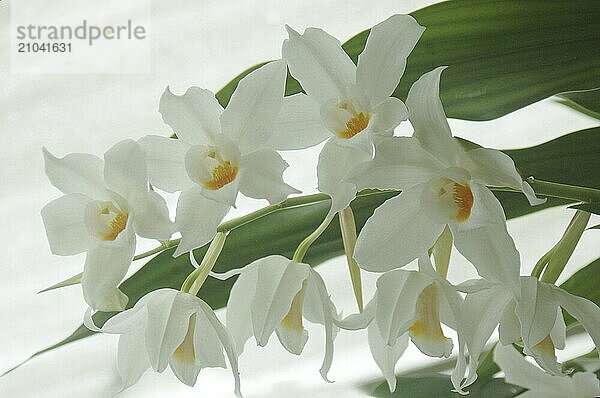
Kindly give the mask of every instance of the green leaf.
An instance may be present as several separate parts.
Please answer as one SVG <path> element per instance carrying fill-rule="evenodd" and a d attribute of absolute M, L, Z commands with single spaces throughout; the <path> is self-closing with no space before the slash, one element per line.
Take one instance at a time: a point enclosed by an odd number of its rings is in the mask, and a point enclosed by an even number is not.
<path fill-rule="evenodd" d="M 600 306 L 600 290 L 598 287 L 600 280 L 600 258 L 585 267 L 579 270 L 560 286 L 563 289 L 572 294 L 586 298 L 594 302 L 595 304 Z M 563 312 L 566 324 L 570 325 L 576 322 L 574 318 L 564 310 Z"/>
<path fill-rule="evenodd" d="M 459 0 L 436 4 L 412 13 L 415 19 L 427 29 L 408 60 L 406 71 L 394 95 L 404 100 L 411 85 L 420 75 L 441 65 L 448 66 L 441 80 L 441 97 L 448 117 L 473 120 L 488 120 L 502 116 L 540 100 L 562 92 L 600 88 L 600 2 L 592 0 L 558 1 L 536 0 Z M 347 41 L 343 47 L 355 63 L 364 48 L 369 31 L 363 31 Z M 226 105 L 240 77 L 258 66 L 244 72 L 216 95 L 222 105 Z M 302 91 L 297 81 L 288 78 L 286 94 L 290 95 Z"/>
<path fill-rule="evenodd" d="M 592 90 L 578 91 L 559 94 L 560 99 L 559 102 L 577 111 L 600 120 L 600 89 L 594 89 Z"/>
<path fill-rule="evenodd" d="M 570 206 L 568 207 L 570 208 L 582 210 L 587 212 L 595 214 L 600 215 L 600 203 L 580 203 L 582 204 L 578 204 Z"/>
<path fill-rule="evenodd" d="M 449 376 L 437 374 L 432 375 L 402 376 L 397 376 L 397 387 L 395 393 L 390 393 L 386 382 L 381 383 L 371 395 L 375 397 L 406 398 L 421 397 L 451 398 L 455 398 L 459 395 L 451 391 L 453 387 Z M 522 393 L 525 389 L 505 383 L 502 379 L 492 379 L 487 382 L 470 389 L 470 396 L 476 397 L 497 398 L 512 398 Z"/>

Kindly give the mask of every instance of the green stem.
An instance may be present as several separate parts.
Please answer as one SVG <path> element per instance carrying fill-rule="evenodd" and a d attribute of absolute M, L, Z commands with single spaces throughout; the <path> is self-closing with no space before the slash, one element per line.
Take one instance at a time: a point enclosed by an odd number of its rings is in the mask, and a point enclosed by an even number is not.
<path fill-rule="evenodd" d="M 309 235 L 300 243 L 295 252 L 293 256 L 292 261 L 300 263 L 303 260 L 306 253 L 310 247 L 321 235 L 326 229 L 329 225 L 334 217 L 334 214 L 326 217 L 320 225 Z"/>
<path fill-rule="evenodd" d="M 360 268 L 353 257 L 357 239 L 357 234 L 354 215 L 350 206 L 348 206 L 340 211 L 339 216 L 340 228 L 350 276 L 353 289 L 359 312 L 363 313 L 363 303 L 362 284 Z"/>
<path fill-rule="evenodd" d="M 331 200 L 328 195 L 322 194 L 312 194 L 287 199 L 280 203 L 268 206 L 264 208 L 240 217 L 225 222 L 220 225 L 217 230 L 219 232 L 228 232 L 260 218 L 285 208 L 289 208 L 310 205 Z M 531 184 L 537 194 L 544 196 L 559 198 L 575 201 L 592 202 L 600 202 L 600 190 L 591 188 L 556 183 L 533 179 L 526 180 Z M 147 257 L 178 245 L 181 239 L 174 239 L 163 242 L 160 246 L 147 252 L 135 256 L 133 260 L 138 260 Z M 366 190 L 359 193 L 358 196 L 375 196 L 388 194 L 388 192 Z M 493 187 L 492 190 L 499 191 L 515 191 L 510 189 Z"/>
<path fill-rule="evenodd" d="M 181 291 L 196 295 L 205 281 L 216 262 L 223 248 L 226 239 L 227 233 L 222 232 L 218 232 L 211 243 L 200 264 L 195 270 L 191 272 L 183 283 L 181 289 Z M 193 252 L 189 255 L 193 256 Z"/>

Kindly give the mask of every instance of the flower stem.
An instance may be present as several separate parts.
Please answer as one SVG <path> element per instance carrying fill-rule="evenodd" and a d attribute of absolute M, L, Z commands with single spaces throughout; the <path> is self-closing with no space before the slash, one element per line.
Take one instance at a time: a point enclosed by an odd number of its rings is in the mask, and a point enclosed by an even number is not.
<path fill-rule="evenodd" d="M 292 260 L 299 263 L 303 260 L 306 253 L 310 247 L 321 235 L 326 229 L 329 225 L 334 217 L 334 215 L 328 215 L 317 228 L 300 243 L 295 252 L 293 256 Z"/>
<path fill-rule="evenodd" d="M 363 306 L 362 283 L 360 269 L 353 257 L 357 238 L 357 234 L 354 215 L 350 206 L 348 206 L 339 212 L 339 219 L 343 242 L 349 271 L 353 289 L 359 312 L 363 313 Z"/>
<path fill-rule="evenodd" d="M 223 248 L 226 239 L 227 233 L 218 232 L 211 243 L 199 266 L 195 270 L 191 272 L 183 283 L 181 289 L 181 291 L 196 295 L 205 281 L 216 262 Z M 193 252 L 190 252 L 190 259 L 192 260 Z"/>
<path fill-rule="evenodd" d="M 588 202 L 600 202 L 600 190 L 592 188 L 571 185 L 540 180 L 530 178 L 526 181 L 534 188 L 535 193 L 540 195 L 577 201 Z"/>

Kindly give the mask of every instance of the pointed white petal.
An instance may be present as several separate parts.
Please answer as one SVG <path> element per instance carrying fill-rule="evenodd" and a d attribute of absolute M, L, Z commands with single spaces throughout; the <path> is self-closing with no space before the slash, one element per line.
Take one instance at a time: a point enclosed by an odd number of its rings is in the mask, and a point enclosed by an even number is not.
<path fill-rule="evenodd" d="M 494 360 L 500 367 L 505 374 L 505 379 L 507 383 L 514 384 L 531 390 L 549 397 L 565 397 L 570 396 L 570 387 L 569 378 L 562 376 L 553 376 L 546 373 L 529 362 L 510 345 L 506 346 L 498 344 L 494 351 Z"/>
<path fill-rule="evenodd" d="M 171 357 L 175 351 L 183 342 L 188 330 L 189 320 L 192 314 L 197 311 L 197 298 L 187 293 L 183 293 L 173 289 L 159 289 L 148 294 L 151 296 L 146 303 L 147 311 L 147 324 L 145 336 L 146 347 L 152 368 L 158 372 L 162 372 L 167 366 Z"/>
<path fill-rule="evenodd" d="M 600 308 L 593 302 L 585 298 L 573 295 L 555 286 L 547 285 L 549 287 L 553 290 L 553 293 L 560 306 L 564 309 L 580 322 L 592 339 L 597 348 L 600 348 Z"/>
<path fill-rule="evenodd" d="M 373 114 L 372 119 L 369 124 L 370 132 L 380 134 L 387 132 L 391 132 L 403 121 L 408 120 L 408 111 L 404 103 L 397 98 L 391 97 L 378 104 L 373 110 Z"/>
<path fill-rule="evenodd" d="M 355 165 L 360 163 L 369 159 L 369 156 L 362 150 L 347 146 L 342 146 L 338 144 L 334 140 L 330 140 L 324 146 L 320 154 L 317 169 L 319 191 L 328 194 L 332 199 L 332 205 L 329 214 L 334 214 L 348 206 L 351 201 L 355 198 L 357 190 L 354 184 L 342 181 L 346 175 Z"/>
<path fill-rule="evenodd" d="M 92 235 L 88 230 L 85 221 L 85 213 L 87 206 L 92 200 L 86 195 L 75 193 L 71 193 L 63 196 L 49 203 L 42 209 L 41 213 L 50 247 L 53 254 L 60 255 L 72 255 L 83 252 L 91 248 L 95 245 L 96 241 Z"/>
<path fill-rule="evenodd" d="M 521 325 L 516 313 L 516 301 L 511 300 L 502 313 L 500 323 L 498 330 L 500 342 L 505 345 L 521 342 Z"/>
<path fill-rule="evenodd" d="M 117 366 L 119 374 L 123 383 L 121 389 L 121 391 L 133 385 L 137 382 L 150 366 L 149 360 L 145 349 L 144 332 L 144 328 L 137 328 L 130 332 L 122 334 L 119 338 L 117 360 Z"/>
<path fill-rule="evenodd" d="M 354 182 L 359 190 L 367 188 L 386 189 L 395 189 L 406 190 L 418 184 L 426 182 L 437 176 L 443 165 L 422 148 L 416 139 L 407 137 L 386 137 L 378 141 L 375 147 L 375 158 L 359 164 L 351 170 L 345 178 L 349 182 Z"/>
<path fill-rule="evenodd" d="M 270 139 L 273 132 L 273 126 L 281 108 L 284 92 L 286 73 L 286 67 L 284 61 L 275 61 L 262 66 L 241 79 L 226 108 L 221 115 L 222 132 L 238 145 L 243 154 L 256 150 L 264 146 Z"/>
<path fill-rule="evenodd" d="M 521 191 L 525 194 L 532 205 L 544 203 L 546 200 L 535 197 L 535 194 L 528 189 L 529 185 L 524 181 L 517 171 L 514 162 L 509 156 L 498 150 L 486 148 L 477 148 L 464 153 L 461 160 L 465 168 L 469 170 L 474 180 L 488 186 L 507 187 Z"/>
<path fill-rule="evenodd" d="M 134 307 L 118 313 L 116 314 L 105 322 L 101 329 L 88 328 L 94 331 L 101 331 L 102 333 L 117 334 L 123 334 L 132 333 L 139 329 L 144 330 L 147 322 L 147 309 L 145 306 L 145 302 L 148 295 L 146 295 L 135 304 Z M 91 310 L 85 312 L 90 314 L 90 319 L 94 320 L 91 317 Z"/>
<path fill-rule="evenodd" d="M 391 346 L 395 344 L 396 340 L 410 328 L 415 320 L 417 299 L 423 290 L 432 283 L 432 279 L 428 276 L 422 273 L 414 271 L 396 270 L 384 273 L 377 281 L 377 304 L 375 316 L 375 321 L 383 339 Z"/>
<path fill-rule="evenodd" d="M 458 158 L 462 151 L 458 143 L 453 139 L 439 95 L 439 86 L 441 73 L 446 67 L 440 67 L 421 76 L 413 85 L 409 91 L 406 102 L 409 112 L 409 118 L 414 128 L 414 135 L 420 142 L 422 146 L 437 158 L 448 166 L 456 165 Z"/>
<path fill-rule="evenodd" d="M 196 383 L 198 375 L 202 367 L 198 363 L 193 361 L 191 362 L 181 361 L 174 358 L 176 357 L 172 357 L 169 361 L 169 366 L 172 370 L 175 375 L 180 381 L 188 386 L 193 387 Z"/>
<path fill-rule="evenodd" d="M 285 199 L 288 195 L 300 192 L 283 181 L 283 172 L 289 165 L 283 159 L 280 154 L 271 149 L 261 149 L 243 156 L 241 160 L 241 166 L 244 170 L 240 180 L 240 190 L 243 194 L 252 198 L 261 199 L 266 199 L 272 204 L 278 203 Z"/>
<path fill-rule="evenodd" d="M 39 291 L 38 294 L 58 289 L 64 287 L 80 284 L 83 273 L 79 273 L 77 274 L 72 276 L 62 281 L 48 287 Z"/>
<path fill-rule="evenodd" d="M 357 241 L 355 252 L 355 258 L 361 268 L 370 271 L 381 272 L 404 266 L 428 250 L 434 243 L 443 230 L 445 225 L 434 222 L 425 214 L 420 204 L 421 193 L 423 189 L 423 185 L 418 185 L 390 199 L 376 209 L 361 231 Z"/>
<path fill-rule="evenodd" d="M 357 330 L 366 329 L 371 323 L 375 316 L 377 304 L 376 303 L 376 296 L 370 300 L 364 308 L 363 312 L 361 313 L 352 314 L 340 320 L 334 320 L 335 325 L 342 329 L 349 330 Z"/>
<path fill-rule="evenodd" d="M 504 286 L 514 292 L 515 296 L 518 296 L 519 292 L 520 257 L 513 240 L 509 234 L 504 224 L 498 225 L 490 225 L 473 229 L 458 231 L 451 225 L 456 249 L 474 265 L 480 276 L 486 279 L 504 284 Z"/>
<path fill-rule="evenodd" d="M 209 242 L 214 237 L 218 226 L 229 210 L 230 206 L 205 198 L 199 187 L 194 187 L 182 192 L 178 200 L 175 224 L 182 235 L 181 240 L 174 254 L 175 258 L 181 254 L 202 246 Z"/>
<path fill-rule="evenodd" d="M 389 346 L 383 338 L 376 324 L 372 322 L 367 329 L 368 333 L 368 341 L 370 350 L 374 360 L 381 371 L 388 384 L 390 392 L 394 392 L 396 388 L 395 366 L 399 359 L 403 354 L 408 346 L 408 334 L 404 334 L 398 338 L 393 346 Z"/>
<path fill-rule="evenodd" d="M 178 139 L 175 139 L 153 135 L 149 135 L 137 140 L 146 154 L 149 180 L 152 185 L 168 192 L 174 192 L 184 190 L 193 184 L 186 171 L 185 164 L 185 157 L 190 145 Z"/>
<path fill-rule="evenodd" d="M 557 314 L 558 303 L 553 294 L 552 290 L 548 288 L 548 285 L 540 283 L 535 277 L 524 277 L 521 277 L 521 298 L 518 302 L 517 309 L 517 314 L 521 324 L 523 341 L 526 346 L 533 347 L 548 337 L 555 323 Z"/>
<path fill-rule="evenodd" d="M 556 349 L 563 350 L 566 346 L 566 334 L 567 330 L 563 315 L 562 309 L 559 307 L 557 310 L 557 315 L 555 323 L 550 334 L 553 343 Z"/>
<path fill-rule="evenodd" d="M 173 94 L 167 86 L 160 100 L 159 111 L 162 115 L 163 121 L 171 127 L 179 139 L 189 144 L 194 145 L 210 144 L 214 142 L 214 136 L 220 133 L 220 123 L 219 118 L 223 110 L 211 91 L 195 87 L 191 87 L 181 96 Z"/>
<path fill-rule="evenodd" d="M 398 84 L 406 66 L 406 59 L 415 46 L 425 29 L 416 22 L 410 15 L 394 15 L 373 27 L 370 32 L 364 50 L 359 57 L 356 75 L 357 83 L 366 93 L 373 104 L 378 104 L 392 94 Z"/>
<path fill-rule="evenodd" d="M 235 351 L 231 336 L 225 327 L 218 319 L 211 308 L 203 300 L 198 300 L 201 309 L 213 328 L 217 335 L 228 359 L 235 383 L 234 392 L 237 397 L 242 397 L 241 392 L 238 365 L 238 355 Z"/>
<path fill-rule="evenodd" d="M 295 355 L 300 355 L 305 345 L 308 340 L 308 333 L 306 329 L 302 328 L 297 330 L 295 329 L 283 327 L 281 324 L 276 327 L 275 331 L 278 338 L 283 347 L 289 352 Z"/>
<path fill-rule="evenodd" d="M 219 335 L 213 326 L 211 321 L 204 311 L 198 311 L 195 315 L 195 320 L 194 343 L 196 358 L 196 362 L 203 367 L 217 367 L 226 368 L 225 359 L 223 353 L 223 345 L 220 341 Z M 202 307 L 206 310 L 205 306 Z"/>
<path fill-rule="evenodd" d="M 301 288 L 309 273 L 309 267 L 303 264 L 295 263 L 285 257 L 274 255 L 266 257 L 255 262 L 257 269 L 257 284 L 251 307 L 253 332 L 258 345 L 265 346 L 275 329 L 288 312 L 294 298 Z"/>
<path fill-rule="evenodd" d="M 104 157 L 105 161 L 104 174 L 104 178 L 109 188 L 128 200 L 134 196 L 148 191 L 147 168 L 145 154 L 142 148 L 136 141 L 130 140 L 123 140 L 112 147 L 105 153 Z"/>
<path fill-rule="evenodd" d="M 235 346 L 235 350 L 240 356 L 243 351 L 245 343 L 253 334 L 251 311 L 252 303 L 252 299 L 256 293 L 256 289 L 258 278 L 258 270 L 256 264 L 244 267 L 231 289 L 227 305 L 226 320 L 227 328 L 231 333 Z"/>
<path fill-rule="evenodd" d="M 273 129 L 273 134 L 267 144 L 270 147 L 279 150 L 294 150 L 307 148 L 318 144 L 328 138 L 331 134 L 329 130 L 324 126 L 321 117 L 321 107 L 319 103 L 303 93 L 299 93 L 284 98 L 280 113 L 275 122 Z"/>
<path fill-rule="evenodd" d="M 86 301 L 92 308 L 102 311 L 119 311 L 123 309 L 127 303 L 128 299 L 117 287 L 125 276 L 133 258 L 135 251 L 136 244 L 135 235 L 126 229 L 123 244 L 115 244 L 99 246 L 87 252 L 81 284 L 83 289 L 83 294 Z"/>
<path fill-rule="evenodd" d="M 323 319 L 323 323 L 325 330 L 325 350 L 324 357 L 320 371 L 321 376 L 325 381 L 330 382 L 328 375 L 333 359 L 334 341 L 334 329 L 333 320 L 336 315 L 332 314 L 332 309 L 335 313 L 335 308 L 332 304 L 324 282 L 320 275 L 315 271 L 309 268 L 309 285 L 313 284 L 316 288 L 322 307 Z"/>
<path fill-rule="evenodd" d="M 161 240 L 168 240 L 174 232 L 175 227 L 169 216 L 169 211 L 165 199 L 157 193 L 153 191 L 148 191 L 136 195 L 131 198 L 130 203 L 135 212 L 134 227 L 136 234 L 145 238 Z"/>
<path fill-rule="evenodd" d="M 356 70 L 355 66 L 347 54 L 343 50 L 339 41 L 322 30 L 315 28 L 307 28 L 302 36 L 288 26 L 289 39 L 284 41 L 282 49 L 283 58 L 287 61 L 291 74 L 299 81 L 307 94 L 319 102 L 323 102 L 332 98 L 340 98 L 345 96 L 346 87 L 350 84 L 355 82 L 355 76 Z"/>
<path fill-rule="evenodd" d="M 53 185 L 65 194 L 76 193 L 81 193 L 96 199 L 103 199 L 107 197 L 103 174 L 104 162 L 96 156 L 88 154 L 73 153 L 62 158 L 58 158 L 53 155 L 44 147 L 43 151 L 45 166 L 45 171 L 52 185 Z"/>

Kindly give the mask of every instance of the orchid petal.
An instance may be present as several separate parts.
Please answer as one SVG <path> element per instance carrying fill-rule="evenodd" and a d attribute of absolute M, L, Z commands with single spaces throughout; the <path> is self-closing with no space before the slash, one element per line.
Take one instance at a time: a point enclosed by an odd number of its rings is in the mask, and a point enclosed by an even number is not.
<path fill-rule="evenodd" d="M 72 193 L 63 196 L 49 203 L 42 209 L 41 213 L 50 247 L 53 254 L 60 255 L 72 255 L 80 253 L 93 248 L 96 242 L 92 234 L 88 231 L 85 220 L 85 212 L 88 205 L 92 200 L 88 196 L 76 193 Z"/>
<path fill-rule="evenodd" d="M 105 154 L 104 178 L 109 188 L 125 198 L 128 201 L 135 196 L 148 191 L 148 187 L 147 170 L 145 154 L 142 148 L 136 141 L 130 140 L 124 140 L 111 147 Z"/>
<path fill-rule="evenodd" d="M 321 103 L 332 98 L 344 97 L 346 93 L 346 87 L 350 84 L 355 82 L 356 67 L 342 48 L 339 40 L 320 29 L 308 27 L 302 35 L 287 26 L 289 38 L 284 41 L 282 49 L 283 58 L 287 61 L 291 74 L 298 80 L 308 95 Z"/>
<path fill-rule="evenodd" d="M 368 341 L 370 350 L 374 360 L 381 371 L 388 384 L 390 392 L 394 392 L 396 389 L 396 385 L 395 366 L 400 358 L 407 349 L 409 339 L 406 333 L 399 337 L 396 341 L 393 346 L 389 346 L 382 336 L 376 324 L 372 323 L 367 327 L 368 335 Z"/>
<path fill-rule="evenodd" d="M 374 213 L 367 221 L 358 238 L 354 256 L 361 268 L 369 271 L 382 272 L 401 267 L 407 264 L 429 249 L 443 231 L 445 225 L 432 221 L 423 210 L 420 203 L 421 193 L 423 189 L 423 185 L 418 185 L 388 200 L 376 209 Z"/>
<path fill-rule="evenodd" d="M 558 303 L 553 294 L 552 290 L 547 287 L 548 285 L 540 283 L 535 277 L 521 277 L 521 298 L 518 302 L 517 308 L 517 312 L 521 325 L 522 331 L 521 335 L 526 346 L 533 347 L 548 337 L 556 321 Z"/>
<path fill-rule="evenodd" d="M 382 134 L 389 132 L 390 136 L 394 129 L 403 121 L 408 120 L 408 111 L 404 103 L 400 100 L 394 97 L 392 97 L 384 100 L 373 108 L 373 117 L 368 126 L 373 133 Z"/>
<path fill-rule="evenodd" d="M 342 181 L 348 172 L 352 167 L 361 162 L 368 160 L 369 156 L 361 150 L 347 146 L 341 146 L 332 140 L 327 142 L 321 151 L 317 168 L 318 182 L 318 187 L 319 191 L 327 194 L 332 198 L 332 204 L 328 215 L 334 214 L 347 207 L 352 200 L 356 197 L 357 190 L 354 184 Z"/>
<path fill-rule="evenodd" d="M 212 144 L 216 135 L 221 131 L 219 118 L 223 110 L 211 91 L 195 87 L 191 87 L 181 96 L 173 94 L 167 86 L 160 100 L 159 110 L 165 123 L 171 127 L 179 139 L 186 143 L 193 145 L 203 145 Z"/>
<path fill-rule="evenodd" d="M 378 104 L 391 95 L 398 84 L 406 66 L 406 59 L 415 46 L 425 29 L 417 23 L 413 17 L 406 15 L 394 15 L 384 21 L 372 27 L 368 36 L 364 51 L 360 54 L 356 74 L 357 83 L 366 93 L 372 104 Z"/>
<path fill-rule="evenodd" d="M 173 223 L 169 217 L 169 211 L 165 199 L 157 193 L 153 191 L 149 191 L 132 197 L 130 202 L 135 211 L 134 226 L 137 235 L 146 238 L 161 240 L 168 240 L 171 236 L 175 228 Z"/>
<path fill-rule="evenodd" d="M 267 199 L 270 204 L 278 203 L 284 200 L 288 195 L 300 193 L 299 191 L 284 182 L 283 177 L 283 172 L 289 165 L 283 159 L 280 154 L 271 149 L 261 149 L 243 156 L 241 160 L 241 167 L 245 169 L 240 181 L 240 191 L 245 195 L 252 198 L 261 199 Z"/>
<path fill-rule="evenodd" d="M 331 133 L 323 124 L 320 113 L 321 105 L 302 92 L 288 97 L 284 97 L 280 113 L 276 120 L 273 128 L 274 132 L 267 144 L 270 147 L 279 150 L 294 150 L 308 148 L 316 145 L 330 137 Z"/>
<path fill-rule="evenodd" d="M 149 180 L 151 184 L 159 188 L 168 192 L 182 191 L 194 184 L 193 183 L 186 172 L 185 163 L 185 155 L 191 146 L 181 140 L 152 135 L 142 137 L 139 142 L 146 154 Z"/>
<path fill-rule="evenodd" d="M 284 61 L 275 61 L 262 66 L 241 79 L 226 108 L 221 115 L 221 122 L 223 134 L 237 144 L 243 155 L 261 148 L 269 141 L 273 132 L 273 127 L 283 101 L 286 73 L 286 67 Z"/>
<path fill-rule="evenodd" d="M 422 148 L 414 138 L 404 137 L 387 137 L 381 139 L 376 145 L 374 159 L 359 164 L 351 170 L 345 178 L 345 180 L 356 184 L 359 191 L 366 188 L 387 189 L 395 189 L 406 190 L 418 184 L 423 183 L 437 176 L 443 165 Z"/>
<path fill-rule="evenodd" d="M 258 280 L 258 268 L 256 264 L 247 266 L 240 272 L 239 276 L 231 289 L 227 305 L 226 321 L 227 327 L 231 334 L 234 342 L 236 351 L 239 355 L 243 352 L 245 343 L 253 335 L 252 324 L 252 313 L 251 315 L 252 299 L 256 293 L 256 288 Z"/>
<path fill-rule="evenodd" d="M 135 252 L 136 242 L 135 235 L 126 229 L 121 234 L 125 233 L 122 244 L 118 244 L 102 245 L 88 251 L 87 254 L 81 283 L 85 300 L 92 308 L 103 311 L 119 311 L 123 309 L 127 303 L 128 299 L 117 287 L 125 276 L 133 258 Z"/>
<path fill-rule="evenodd" d="M 414 128 L 414 137 L 418 139 L 423 147 L 433 155 L 448 166 L 453 166 L 457 164 L 459 154 L 463 151 L 457 142 L 453 139 L 439 95 L 439 86 L 441 73 L 446 67 L 439 67 L 430 72 L 424 74 L 415 82 L 409 91 L 406 102 L 409 112 L 409 118 Z"/>
<path fill-rule="evenodd" d="M 175 223 L 182 236 L 181 240 L 174 254 L 175 258 L 179 255 L 204 245 L 210 241 L 216 233 L 216 229 L 229 210 L 231 206 L 205 198 L 200 188 L 193 187 L 183 192 L 182 192 L 178 200 Z"/>
<path fill-rule="evenodd" d="M 332 306 L 335 311 L 335 307 L 333 307 L 328 293 L 324 282 L 320 275 L 316 272 L 309 268 L 309 274 L 308 279 L 309 283 L 314 285 L 319 296 L 322 307 L 323 317 L 325 332 L 325 352 L 324 357 L 320 371 L 321 376 L 325 381 L 330 382 L 328 378 L 328 373 L 330 369 L 333 358 L 334 340 L 334 332 L 333 317 L 331 312 Z"/>
<path fill-rule="evenodd" d="M 121 391 L 135 384 L 150 367 L 150 363 L 148 357 L 145 346 L 144 335 L 144 328 L 138 328 L 130 332 L 123 334 L 119 337 L 117 359 L 117 365 L 118 371 L 123 383 L 121 387 Z"/>
<path fill-rule="evenodd" d="M 45 166 L 45 172 L 52 185 L 65 194 L 76 193 L 84 194 L 95 199 L 107 199 L 106 188 L 104 181 L 103 172 L 104 162 L 96 156 L 88 154 L 73 153 L 62 158 L 58 158 L 53 155 L 44 147 L 43 151 Z"/>

